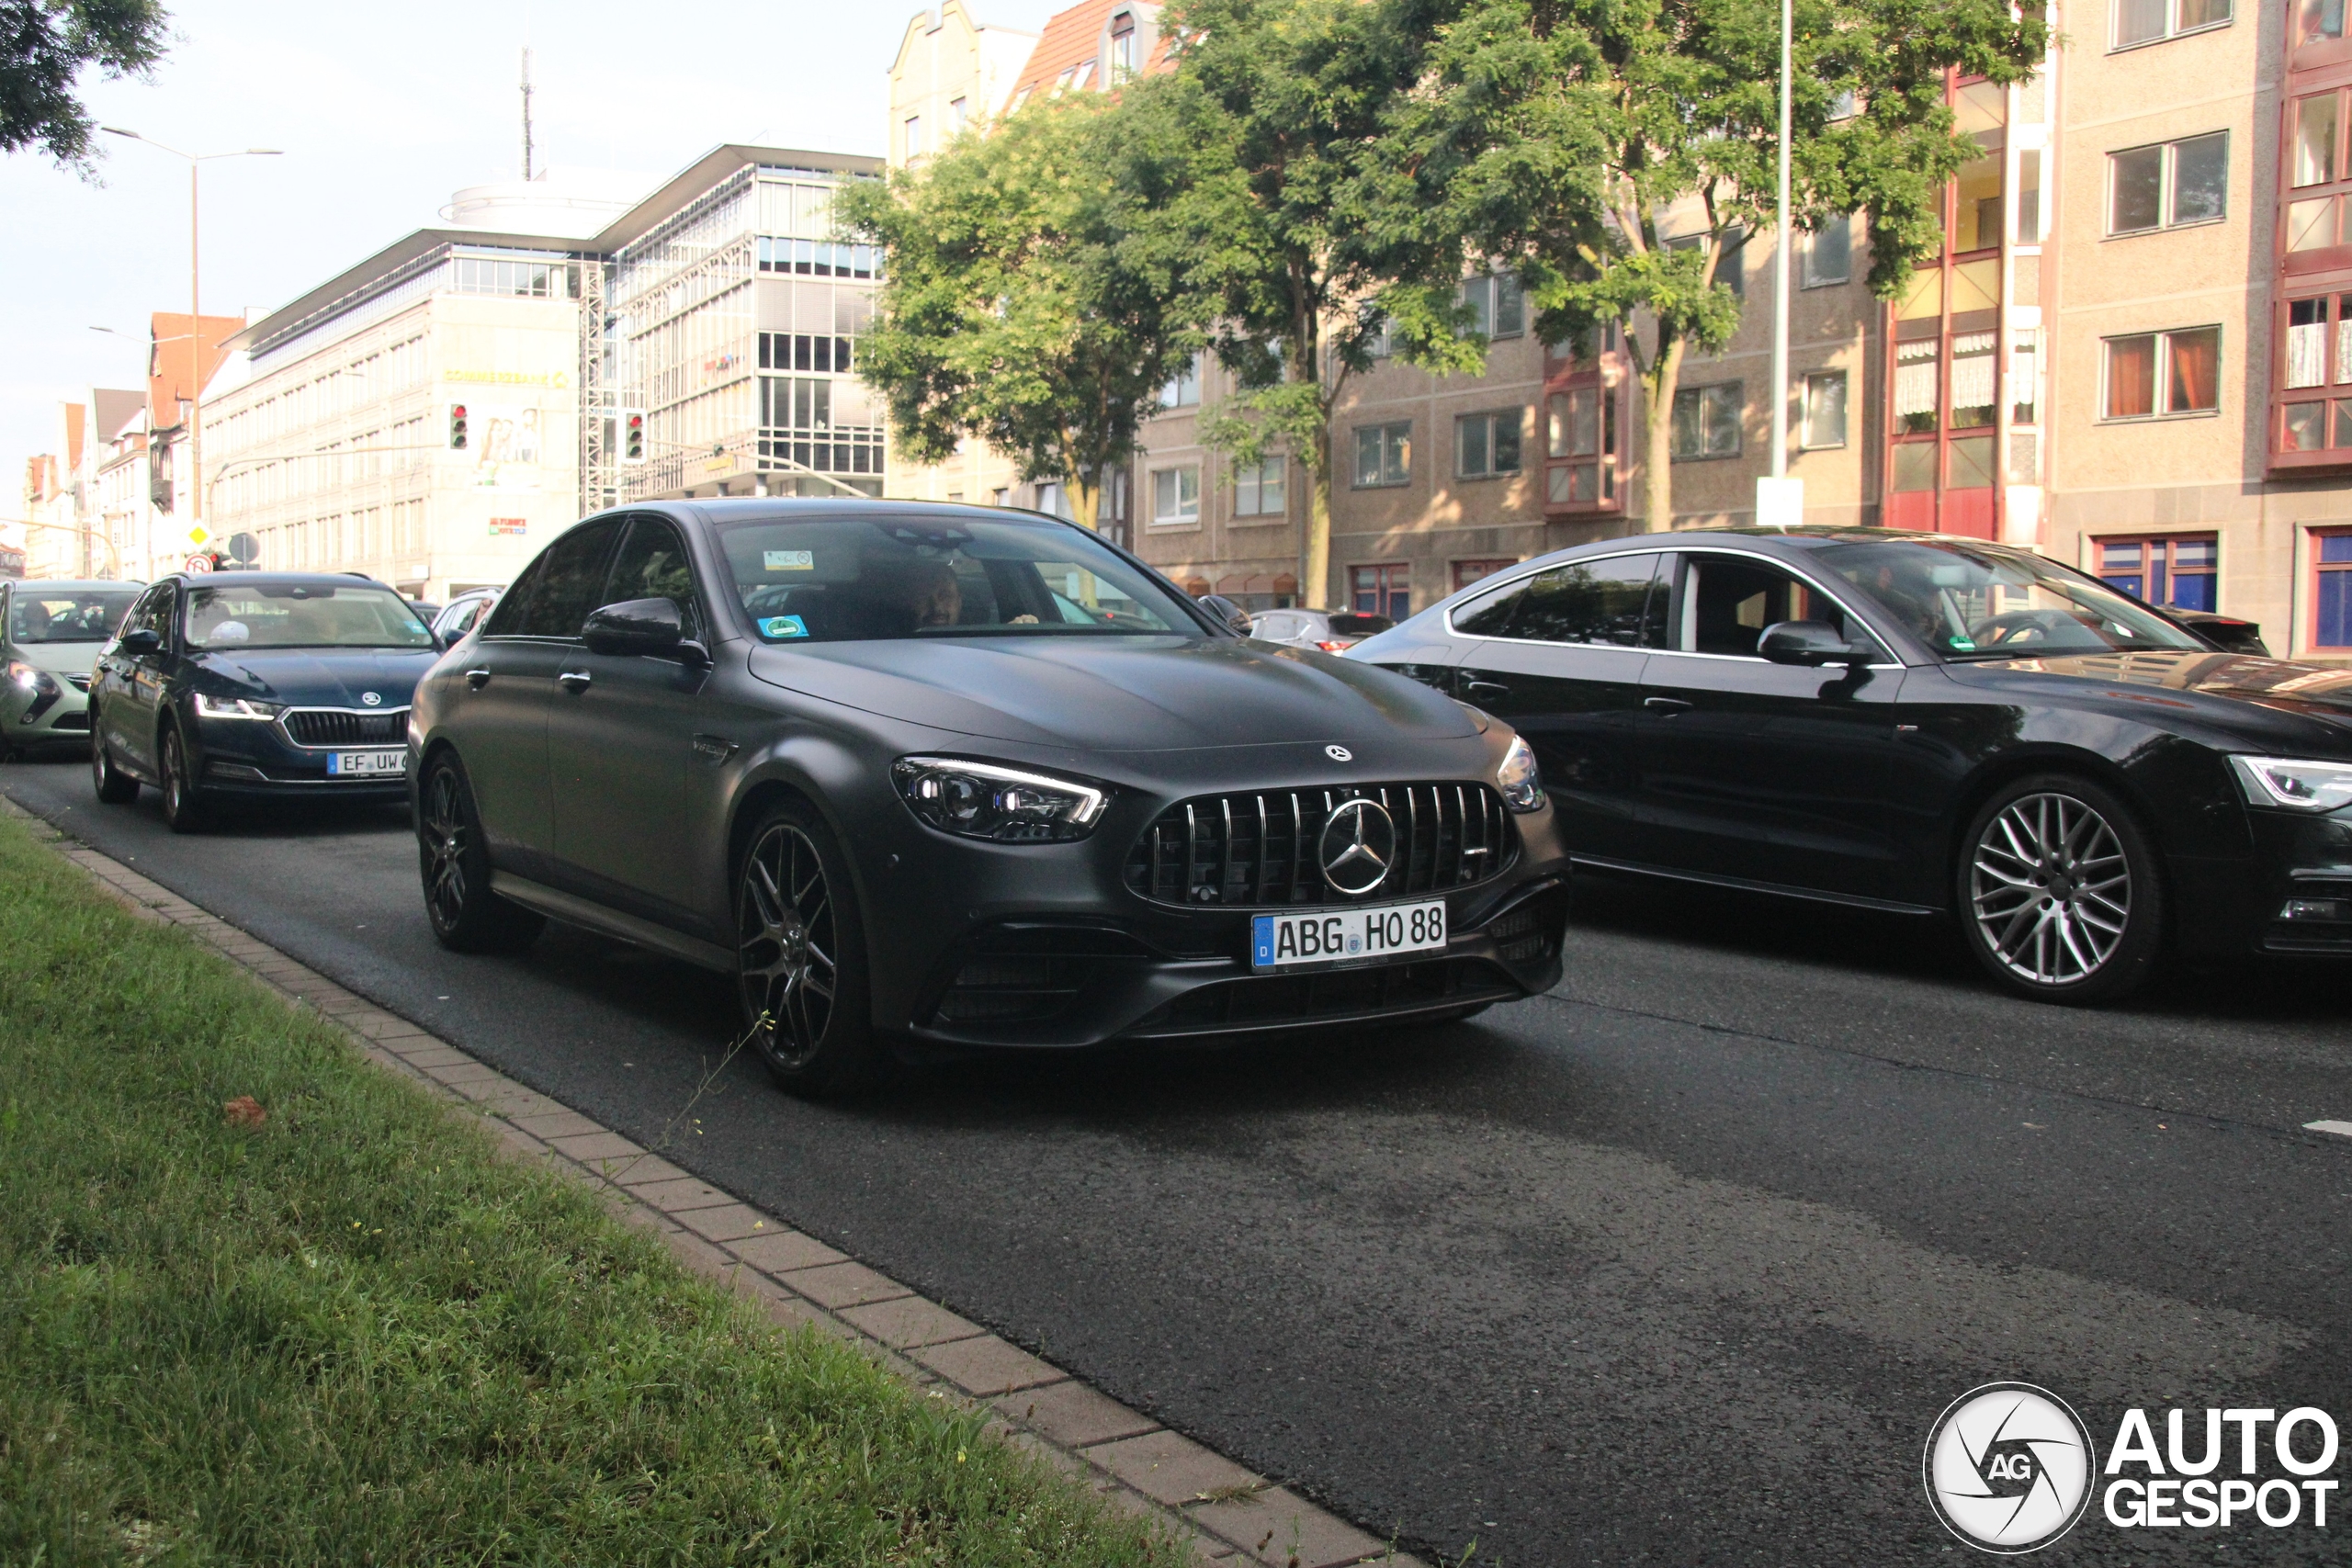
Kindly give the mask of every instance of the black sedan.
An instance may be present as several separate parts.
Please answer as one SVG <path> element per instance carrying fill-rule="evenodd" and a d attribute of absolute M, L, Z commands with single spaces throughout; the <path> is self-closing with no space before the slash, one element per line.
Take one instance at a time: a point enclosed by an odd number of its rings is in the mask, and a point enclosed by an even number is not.
<path fill-rule="evenodd" d="M 240 572 L 166 577 L 141 592 L 96 662 L 90 694 L 93 777 L 99 800 L 120 805 L 135 799 L 143 782 L 161 788 L 165 819 L 175 831 L 195 831 L 223 801 L 299 797 L 388 802 L 406 799 L 407 718 L 415 684 L 438 654 L 429 628 L 391 588 L 350 575 Z"/>
<path fill-rule="evenodd" d="M 862 1081 L 894 1047 L 1076 1047 L 1114 1039 L 1175 1040 L 1334 1023 L 1453 1019 L 1555 984 L 1566 914 L 1566 860 L 1528 749 L 1505 727 L 1407 680 L 1323 654 L 1246 641 L 1148 569 L 1087 531 L 1038 515 L 913 503 L 743 501 L 671 503 L 591 517 L 552 543 L 420 685 L 412 732 L 425 905 L 439 940 L 462 951 L 514 946 L 553 915 L 737 976 L 746 1027 L 780 1083 L 818 1094 Z"/>
<path fill-rule="evenodd" d="M 1919 915 L 1956 912 L 1969 945 L 1998 982 L 2035 998 L 2085 1002 L 2119 996 L 2144 979 L 2163 952 L 2352 955 L 2352 671 L 2226 653 L 2094 579 L 2027 552 L 1952 537 L 1859 529 L 1730 530 L 1611 540 L 1549 555 L 1476 586 L 1351 651 L 1350 657 L 1405 671 L 1507 719 L 1532 742 L 1574 859 L 1592 865 Z"/>

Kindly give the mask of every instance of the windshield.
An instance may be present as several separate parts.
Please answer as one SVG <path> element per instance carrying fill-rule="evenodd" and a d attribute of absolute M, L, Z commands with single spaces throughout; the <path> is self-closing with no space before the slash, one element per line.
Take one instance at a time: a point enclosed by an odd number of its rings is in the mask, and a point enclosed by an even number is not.
<path fill-rule="evenodd" d="M 1964 541 L 1886 541 L 1824 547 L 1811 557 L 1897 618 L 1932 649 L 1948 659 L 2018 659 L 2049 655 L 2152 650 L 2208 650 L 2203 643 L 2137 603 L 2098 581 L 2063 570 L 2030 553 Z"/>
<path fill-rule="evenodd" d="M 187 643 L 197 649 L 247 649 L 310 647 L 429 649 L 433 644 L 430 631 L 407 603 L 387 587 L 356 582 L 350 585 L 316 583 L 207 585 L 190 591 L 185 626 Z"/>
<path fill-rule="evenodd" d="M 38 592 L 20 586 L 15 596 L 8 631 L 10 642 L 20 645 L 104 641 L 110 637 L 137 595 L 136 591 Z"/>
<path fill-rule="evenodd" d="M 1044 522 L 893 515 L 876 507 L 876 515 L 743 522 L 718 530 L 735 594 L 763 641 L 775 644 L 944 637 L 1200 633 L 1166 587 L 1073 527 Z"/>

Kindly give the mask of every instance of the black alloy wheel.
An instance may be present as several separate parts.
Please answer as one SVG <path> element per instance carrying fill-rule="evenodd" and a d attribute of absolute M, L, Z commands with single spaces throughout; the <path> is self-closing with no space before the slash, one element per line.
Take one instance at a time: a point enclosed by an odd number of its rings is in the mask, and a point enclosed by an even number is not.
<path fill-rule="evenodd" d="M 457 760 L 445 752 L 429 766 L 423 784 L 416 823 L 424 897 L 434 934 L 442 946 L 462 953 L 515 952 L 528 946 L 545 927 L 545 918 L 492 892 L 488 849 L 469 786 Z"/>
<path fill-rule="evenodd" d="M 163 816 L 173 832 L 185 834 L 201 831 L 207 824 L 207 803 L 192 778 L 186 746 L 177 725 L 165 725 L 161 737 L 163 784 Z"/>
<path fill-rule="evenodd" d="M 739 992 L 749 1037 L 778 1084 L 794 1094 L 813 1098 L 853 1091 L 873 1081 L 879 1060 L 870 1021 L 862 927 L 837 842 L 822 820 L 803 806 L 773 810 L 755 829 L 738 872 L 736 897 L 739 951 Z"/>
<path fill-rule="evenodd" d="M 112 805 L 129 804 L 136 800 L 141 787 L 138 778 L 117 767 L 93 709 L 91 763 L 95 794 L 101 803 Z"/>
<path fill-rule="evenodd" d="M 2014 782 L 1987 801 L 1970 826 L 1958 872 L 1958 896 L 1968 944 L 1996 980 L 2016 994 L 2049 1002 L 2077 1005 L 2114 1000 L 2146 982 L 2161 949 L 2163 907 L 2154 855 L 2128 807 L 2110 791 L 2085 778 L 2043 774 Z"/>

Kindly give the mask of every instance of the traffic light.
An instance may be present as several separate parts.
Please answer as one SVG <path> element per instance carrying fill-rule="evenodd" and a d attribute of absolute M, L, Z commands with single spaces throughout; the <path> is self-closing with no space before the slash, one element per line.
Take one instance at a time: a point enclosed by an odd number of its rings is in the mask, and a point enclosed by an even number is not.
<path fill-rule="evenodd" d="M 641 464 L 646 461 L 645 432 L 646 415 L 642 410 L 623 410 L 621 415 L 621 445 L 619 459 L 624 464 Z"/>
<path fill-rule="evenodd" d="M 451 449 L 463 450 L 469 446 L 468 420 L 467 407 L 462 403 L 452 403 L 449 407 L 449 429 L 448 443 Z"/>

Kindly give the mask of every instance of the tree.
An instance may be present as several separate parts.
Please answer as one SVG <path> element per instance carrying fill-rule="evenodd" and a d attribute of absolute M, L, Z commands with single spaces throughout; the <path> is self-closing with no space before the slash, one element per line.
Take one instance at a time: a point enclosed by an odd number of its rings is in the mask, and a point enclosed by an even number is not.
<path fill-rule="evenodd" d="M 91 137 L 95 127 L 74 91 L 83 71 L 95 65 L 108 78 L 150 75 L 164 52 L 168 16 L 156 0 L 0 0 L 0 152 L 12 153 L 40 144 L 60 164 L 91 173 Z"/>
<path fill-rule="evenodd" d="M 842 225 L 885 246 L 888 261 L 873 322 L 859 341 L 861 376 L 883 393 L 900 449 L 921 462 L 944 461 L 965 439 L 983 440 L 1012 457 L 1024 480 L 1063 482 L 1078 523 L 1095 526 L 1105 477 L 1134 451 L 1139 422 L 1203 341 L 1159 249 L 1135 225 L 1136 211 L 1155 199 L 1178 156 L 1141 116 L 1117 114 L 1102 94 L 1078 94 L 1038 101 L 989 128 L 966 134 L 923 167 L 845 188 L 835 200 Z"/>
<path fill-rule="evenodd" d="M 1758 0 L 1468 0 L 1438 26 L 1429 81 L 1383 161 L 1386 179 L 1419 191 L 1433 231 L 1466 231 L 1491 255 L 1519 268 L 1546 342 L 1577 341 L 1601 324 L 1620 325 L 1645 400 L 1645 513 L 1649 530 L 1672 526 L 1670 446 L 1675 394 L 1687 352 L 1721 350 L 1739 325 L 1740 301 L 1718 273 L 1745 237 L 1776 221 L 1779 8 Z M 1872 255 L 1869 284 L 1883 299 L 1900 292 L 1915 265 L 1939 253 L 1944 185 L 1981 150 L 1955 130 L 1943 89 L 1951 69 L 2007 85 L 2039 66 L 2050 36 L 2035 5 L 2014 16 L 2007 0 L 1794 0 L 1791 221 L 1809 231 L 1841 214 L 1866 213 Z M 1661 232 L 1670 209 L 1683 222 Z"/>
<path fill-rule="evenodd" d="M 1248 463 L 1279 442 L 1306 469 L 1308 507 L 1299 572 L 1305 603 L 1321 608 L 1329 602 L 1332 417 L 1350 376 L 1368 370 L 1385 324 L 1407 357 L 1433 369 L 1476 369 L 1484 364 L 1484 341 L 1455 333 L 1460 254 L 1412 208 L 1419 194 L 1370 175 L 1382 142 L 1422 73 L 1430 35 L 1416 6 L 1385 0 L 1180 0 L 1162 16 L 1175 38 L 1176 73 L 1136 85 L 1125 108 L 1166 117 L 1193 151 L 1188 176 L 1160 208 L 1160 241 L 1204 319 L 1214 319 L 1216 353 L 1241 386 L 1228 406 L 1202 412 L 1203 439 Z"/>

